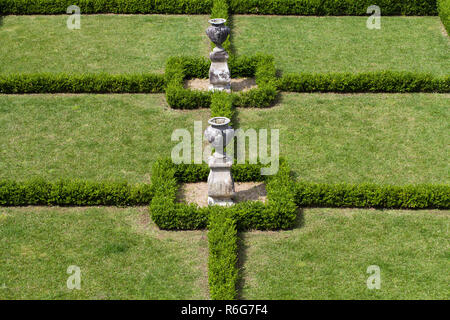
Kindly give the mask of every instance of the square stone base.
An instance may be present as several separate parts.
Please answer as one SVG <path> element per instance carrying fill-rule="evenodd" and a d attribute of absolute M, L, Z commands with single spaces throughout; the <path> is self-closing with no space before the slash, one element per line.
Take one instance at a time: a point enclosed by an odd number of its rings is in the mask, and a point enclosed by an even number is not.
<path fill-rule="evenodd" d="M 202 207 L 208 207 L 208 184 L 205 182 L 200 182 L 198 183 L 187 183 L 181 185 L 177 197 L 179 201 L 183 201 L 189 204 L 194 203 Z M 234 202 L 237 203 L 247 201 L 257 201 L 266 202 L 266 193 L 265 184 L 262 182 L 235 182 L 235 195 Z"/>

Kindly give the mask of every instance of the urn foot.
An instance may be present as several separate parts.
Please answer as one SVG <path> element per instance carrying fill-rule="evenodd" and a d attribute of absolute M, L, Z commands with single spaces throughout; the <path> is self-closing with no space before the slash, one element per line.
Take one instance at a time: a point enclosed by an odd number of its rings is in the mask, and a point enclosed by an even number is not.
<path fill-rule="evenodd" d="M 219 158 L 212 156 L 209 161 L 210 171 L 208 179 L 208 204 L 213 205 L 229 206 L 234 204 L 235 193 L 234 182 L 233 178 L 231 174 L 231 168 L 233 160 L 228 157 L 223 158 Z"/>
<path fill-rule="evenodd" d="M 230 206 L 234 205 L 234 201 L 230 199 L 222 199 L 218 198 L 208 197 L 208 206 L 216 205 L 223 206 L 223 207 Z"/>
<path fill-rule="evenodd" d="M 224 85 L 211 85 L 213 84 L 209 85 L 209 91 L 224 91 L 228 93 L 231 93 L 231 86 L 230 84 Z"/>

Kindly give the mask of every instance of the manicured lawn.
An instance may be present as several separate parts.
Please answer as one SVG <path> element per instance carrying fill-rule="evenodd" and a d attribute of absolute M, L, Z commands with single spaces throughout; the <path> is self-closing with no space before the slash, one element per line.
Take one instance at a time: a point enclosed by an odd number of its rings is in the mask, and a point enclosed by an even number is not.
<path fill-rule="evenodd" d="M 351 95 L 323 94 L 282 94 L 281 103 L 270 109 L 238 109 L 239 124 L 243 129 L 258 128 L 280 129 L 280 151 L 282 156 L 286 157 L 298 178 L 310 181 L 334 183 L 339 182 L 361 183 L 366 182 L 398 184 L 415 183 L 449 183 L 448 146 L 447 139 L 449 111 L 448 106 L 449 95 L 433 94 L 373 94 Z M 163 95 L 2 95 L 0 100 L 0 178 L 22 180 L 37 176 L 48 179 L 67 178 L 77 178 L 93 180 L 125 180 L 131 182 L 149 182 L 151 165 L 157 158 L 170 156 L 172 148 L 179 142 L 171 142 L 171 135 L 174 129 L 185 128 L 192 132 L 195 119 L 203 121 L 205 129 L 210 110 L 195 110 L 183 111 L 168 109 Z"/>
<path fill-rule="evenodd" d="M 447 75 L 450 71 L 450 42 L 443 32 L 443 27 L 438 17 L 381 17 L 381 30 L 369 30 L 366 26 L 367 17 L 333 17 L 233 16 L 233 44 L 239 54 L 251 54 L 255 52 L 262 52 L 274 55 L 277 67 L 286 73 L 291 72 L 357 72 L 381 70 L 392 70 L 422 72 L 428 72 L 437 75 Z"/>
<path fill-rule="evenodd" d="M 206 231 L 181 232 L 162 232 L 151 222 L 147 208 L 130 208 L 126 209 L 108 208 L 30 208 L 0 208 L 0 299 L 175 299 L 206 299 L 208 295 L 207 274 L 207 248 Z M 68 290 L 67 285 L 68 277 L 67 268 L 73 265 L 81 268 L 81 290 Z"/>
<path fill-rule="evenodd" d="M 165 62 L 169 56 L 179 54 L 206 55 L 209 50 L 209 43 L 204 32 L 208 25 L 208 16 L 125 15 L 81 15 L 81 30 L 68 30 L 66 23 L 68 16 L 64 15 L 57 16 L 9 16 L 3 17 L 0 27 L 0 73 L 32 73 L 36 72 L 97 73 L 101 72 L 114 73 L 133 73 L 164 72 Z"/>
<path fill-rule="evenodd" d="M 257 232 L 243 233 L 241 243 L 244 275 L 242 298 L 247 299 L 450 299 L 448 270 L 450 266 L 448 243 L 448 227 L 450 220 L 450 211 L 388 211 L 337 209 L 305 209 L 298 227 L 290 231 L 278 232 Z M 367 268 L 372 265 L 379 266 L 381 275 L 381 290 L 368 290 L 366 283 L 368 277 Z"/>
<path fill-rule="evenodd" d="M 28 95 L 24 96 L 12 95 L 0 95 L 0 179 L 9 179 L 22 180 L 38 176 L 53 180 L 60 178 L 76 178 L 92 180 L 125 180 L 131 182 L 149 182 L 152 163 L 160 157 L 170 157 L 172 148 L 179 142 L 171 142 L 172 132 L 178 128 L 185 128 L 192 132 L 195 120 L 203 120 L 205 129 L 210 110 L 181 111 L 170 109 L 165 102 L 164 94 L 157 95 Z"/>
<path fill-rule="evenodd" d="M 349 95 L 327 94 L 282 94 L 281 103 L 270 109 L 238 109 L 239 122 L 243 129 L 254 128 L 280 129 L 280 154 L 287 158 L 298 178 L 303 180 L 328 183 L 348 182 L 353 183 L 413 184 L 420 183 L 449 183 L 449 149 L 448 138 L 450 110 L 448 107 L 450 95 L 444 94 L 371 94 Z"/>

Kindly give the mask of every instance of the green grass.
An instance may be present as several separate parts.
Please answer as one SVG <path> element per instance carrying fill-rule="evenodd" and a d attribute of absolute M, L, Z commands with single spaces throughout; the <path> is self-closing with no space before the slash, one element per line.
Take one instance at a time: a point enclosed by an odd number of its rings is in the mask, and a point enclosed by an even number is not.
<path fill-rule="evenodd" d="M 350 95 L 324 94 L 283 94 L 280 104 L 270 109 L 238 109 L 239 124 L 243 129 L 254 128 L 280 129 L 280 154 L 286 157 L 298 178 L 310 181 L 334 183 L 339 182 L 361 183 L 365 182 L 399 184 L 414 183 L 449 183 L 448 146 L 447 139 L 449 111 L 448 106 L 449 95 L 433 94 L 372 94 Z M 149 182 L 152 163 L 160 157 L 170 156 L 172 148 L 179 142 L 171 142 L 171 133 L 178 128 L 185 128 L 192 132 L 194 120 L 201 120 L 205 129 L 210 110 L 198 110 L 182 111 L 168 109 L 163 95 L 2 95 L 0 100 L 0 178 L 22 180 L 37 176 L 52 180 L 60 178 L 78 178 L 92 180 L 125 180 L 131 182 Z"/>
<path fill-rule="evenodd" d="M 366 26 L 367 17 L 319 17 L 251 16 L 233 16 L 233 45 L 236 49 L 238 54 L 250 54 L 256 51 L 274 55 L 277 67 L 286 73 L 291 72 L 356 72 L 384 70 L 427 72 L 437 75 L 446 75 L 450 73 L 450 43 L 448 37 L 443 34 L 443 27 L 438 17 L 381 17 L 381 30 L 369 30 Z"/>
<path fill-rule="evenodd" d="M 151 222 L 147 208 L 114 209 L 110 208 L 30 208 L 0 208 L 0 299 L 207 299 L 208 293 L 206 267 L 208 250 L 205 231 L 196 231 L 179 233 L 161 231 Z M 68 277 L 67 268 L 73 264 L 81 268 L 81 290 L 69 290 L 66 285 Z"/>
<path fill-rule="evenodd" d="M 338 209 L 306 209 L 300 226 L 290 231 L 280 232 L 254 232 L 242 234 L 242 246 L 241 261 L 244 260 L 242 298 L 247 299 L 450 299 L 450 292 L 448 286 L 450 279 L 447 271 L 450 267 L 448 228 L 450 220 L 449 211 L 387 211 Z M 379 265 L 381 273 L 381 290 L 369 290 L 366 285 L 368 277 L 367 268 L 372 265 Z"/>
<path fill-rule="evenodd" d="M 299 179 L 316 182 L 333 183 L 343 182 L 356 183 L 364 183 L 369 182 L 386 184 L 449 183 L 449 148 L 448 139 L 450 110 L 448 104 L 450 96 L 446 94 L 371 94 L 349 95 L 327 94 L 283 94 L 281 104 L 266 110 L 238 109 L 239 123 L 243 129 L 254 128 L 280 129 L 280 154 L 288 159 L 290 165 Z"/>
<path fill-rule="evenodd" d="M 152 163 L 160 157 L 170 157 L 172 148 L 179 142 L 171 142 L 172 131 L 178 128 L 185 128 L 193 132 L 194 120 L 203 120 L 205 129 L 210 110 L 180 111 L 171 109 L 166 105 L 164 95 L 0 95 L 0 179 L 8 179 L 23 180 L 37 176 L 52 180 L 60 178 L 78 178 L 90 180 L 125 180 L 131 183 L 140 182 L 150 182 L 150 174 Z"/>
<path fill-rule="evenodd" d="M 60 15 L 58 16 L 7 16 L 3 18 L 0 27 L 0 73 L 30 73 L 39 72 L 96 73 L 102 72 L 113 73 L 137 73 L 164 72 L 165 61 L 169 56 L 179 54 L 206 55 L 209 50 L 209 42 L 204 32 L 208 25 L 208 16 L 122 15 L 81 15 L 81 30 L 68 30 L 66 23 L 68 16 Z"/>

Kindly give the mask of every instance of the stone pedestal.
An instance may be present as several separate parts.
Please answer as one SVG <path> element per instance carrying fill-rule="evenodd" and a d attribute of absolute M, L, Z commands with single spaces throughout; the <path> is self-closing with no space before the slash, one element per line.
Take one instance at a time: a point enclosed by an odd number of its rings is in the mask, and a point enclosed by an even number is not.
<path fill-rule="evenodd" d="M 211 63 L 209 74 L 210 84 L 209 89 L 210 91 L 217 90 L 222 91 L 231 92 L 231 76 L 227 62 L 229 57 L 228 53 L 223 49 L 216 47 L 210 55 Z"/>
<path fill-rule="evenodd" d="M 214 90 L 231 92 L 231 77 L 227 62 L 229 57 L 228 54 L 222 46 L 222 43 L 225 42 L 230 33 L 230 28 L 225 25 L 226 21 L 225 19 L 218 18 L 209 20 L 211 26 L 205 31 L 210 39 L 216 46 L 210 54 L 211 65 L 209 75 L 210 83 L 209 90 L 214 92 Z"/>
<path fill-rule="evenodd" d="M 215 149 L 214 154 L 210 157 L 208 162 L 210 169 L 210 173 L 208 179 L 208 205 L 217 205 L 226 206 L 233 205 L 235 196 L 234 181 L 231 174 L 231 167 L 233 163 L 233 159 L 227 155 L 224 151 L 225 146 L 231 142 L 234 136 L 234 131 L 228 124 L 230 123 L 230 119 L 223 117 L 214 117 L 207 122 L 211 125 L 205 130 L 205 136 L 208 141 Z"/>
<path fill-rule="evenodd" d="M 208 205 L 215 205 L 228 206 L 234 204 L 235 190 L 234 185 L 234 181 L 231 174 L 231 168 L 233 161 L 231 158 L 227 157 L 223 159 L 219 159 L 212 156 L 209 160 L 210 173 L 208 177 Z"/>

